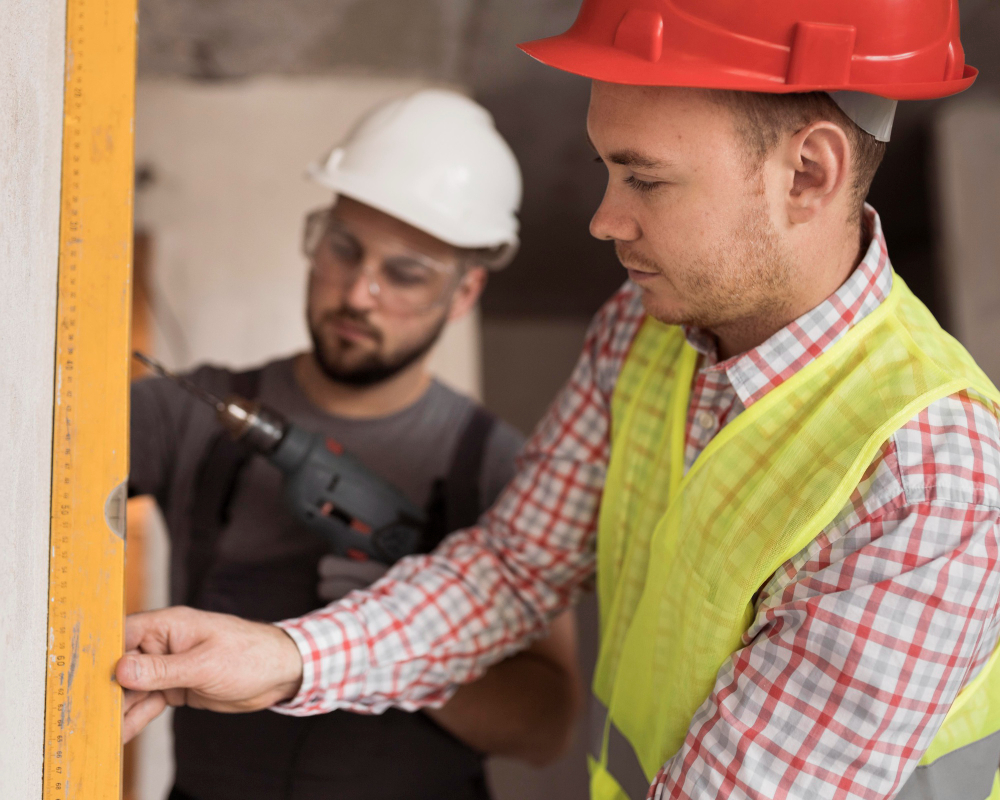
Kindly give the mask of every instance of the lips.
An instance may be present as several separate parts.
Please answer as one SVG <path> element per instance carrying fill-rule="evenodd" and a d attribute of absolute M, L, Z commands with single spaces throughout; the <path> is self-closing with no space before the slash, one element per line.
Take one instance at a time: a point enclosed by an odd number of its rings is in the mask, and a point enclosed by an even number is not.
<path fill-rule="evenodd" d="M 377 342 L 380 338 L 377 332 L 366 326 L 342 318 L 328 319 L 328 324 L 332 332 L 338 337 L 345 340 L 353 342 L 373 341 Z"/>
<path fill-rule="evenodd" d="M 642 283 L 647 282 L 657 277 L 659 273 L 642 271 L 627 267 L 627 272 L 631 281 L 635 283 Z"/>
<path fill-rule="evenodd" d="M 631 281 L 638 284 L 646 283 L 662 274 L 655 262 L 628 248 L 621 242 L 615 242 L 615 251 L 619 261 L 626 270 Z"/>

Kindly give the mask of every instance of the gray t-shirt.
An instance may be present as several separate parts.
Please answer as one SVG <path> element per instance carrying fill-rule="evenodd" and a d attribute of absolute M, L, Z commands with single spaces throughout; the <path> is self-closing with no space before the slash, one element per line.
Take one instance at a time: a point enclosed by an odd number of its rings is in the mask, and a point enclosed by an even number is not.
<path fill-rule="evenodd" d="M 260 379 L 258 399 L 304 428 L 336 439 L 375 473 L 386 479 L 422 508 L 427 505 L 434 482 L 447 474 L 460 437 L 472 415 L 476 402 L 435 381 L 418 401 L 395 414 L 373 419 L 355 419 L 332 416 L 313 405 L 298 387 L 290 358 L 265 364 Z M 208 442 L 219 432 L 213 410 L 168 380 L 156 378 L 137 382 L 132 388 L 131 494 L 155 494 L 166 518 L 172 541 L 172 601 L 183 602 L 187 596 L 186 565 L 190 543 L 191 515 L 199 469 Z M 235 569 L 244 584 L 254 568 L 283 563 L 306 563 L 317 560 L 326 550 L 321 540 L 304 529 L 285 505 L 279 472 L 263 458 L 256 457 L 241 472 L 229 507 L 231 517 L 218 539 L 216 581 L 217 610 L 239 611 L 218 597 L 227 593 L 226 569 Z M 478 491 L 485 511 L 514 474 L 514 459 L 524 440 L 520 433 L 503 422 L 496 423 L 486 444 Z M 215 367 L 202 367 L 189 375 L 198 384 L 215 393 L 227 393 L 231 373 Z M 358 585 L 367 584 L 370 573 L 359 568 Z"/>

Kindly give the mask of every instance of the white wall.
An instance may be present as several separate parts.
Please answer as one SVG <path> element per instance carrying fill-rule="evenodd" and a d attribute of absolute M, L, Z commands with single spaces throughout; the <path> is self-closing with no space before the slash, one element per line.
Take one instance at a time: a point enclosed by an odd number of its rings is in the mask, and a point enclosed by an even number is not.
<path fill-rule="evenodd" d="M 61 154 L 65 13 L 65 0 L 4 0 L 0 5 L 0 357 L 0 633 L 0 798 L 39 799 L 41 793 L 51 469 L 55 317 Z"/>

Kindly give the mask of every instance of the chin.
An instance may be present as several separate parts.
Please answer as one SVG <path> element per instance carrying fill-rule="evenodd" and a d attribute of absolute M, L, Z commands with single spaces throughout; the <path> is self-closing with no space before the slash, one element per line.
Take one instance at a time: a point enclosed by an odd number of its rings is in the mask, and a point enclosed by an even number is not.
<path fill-rule="evenodd" d="M 672 325 L 681 325 L 689 323 L 688 315 L 680 304 L 673 297 L 662 297 L 651 291 L 644 290 L 641 298 L 644 309 L 650 316 L 665 324 Z"/>
<path fill-rule="evenodd" d="M 349 373 L 355 370 L 367 367 L 374 356 L 371 352 L 366 352 L 348 342 L 339 342 L 335 345 L 325 346 L 322 350 L 322 359 L 325 364 L 339 372 Z"/>
<path fill-rule="evenodd" d="M 359 361 L 369 358 L 375 353 L 376 349 L 371 342 L 366 341 L 362 342 L 344 338 L 333 334 L 323 338 L 323 352 L 331 361 L 346 362 Z"/>

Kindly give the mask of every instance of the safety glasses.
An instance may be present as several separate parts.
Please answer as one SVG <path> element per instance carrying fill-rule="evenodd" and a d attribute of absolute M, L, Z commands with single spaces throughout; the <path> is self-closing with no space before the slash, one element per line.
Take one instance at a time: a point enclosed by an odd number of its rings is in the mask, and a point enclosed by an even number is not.
<path fill-rule="evenodd" d="M 399 315 L 419 314 L 444 305 L 461 279 L 461 271 L 416 252 L 388 256 L 375 263 L 366 256 L 364 245 L 330 209 L 320 209 L 309 214 L 306 218 L 303 236 L 303 252 L 310 261 L 313 275 L 320 282 L 348 290 L 359 280 L 364 280 L 368 291 L 384 312 Z"/>

